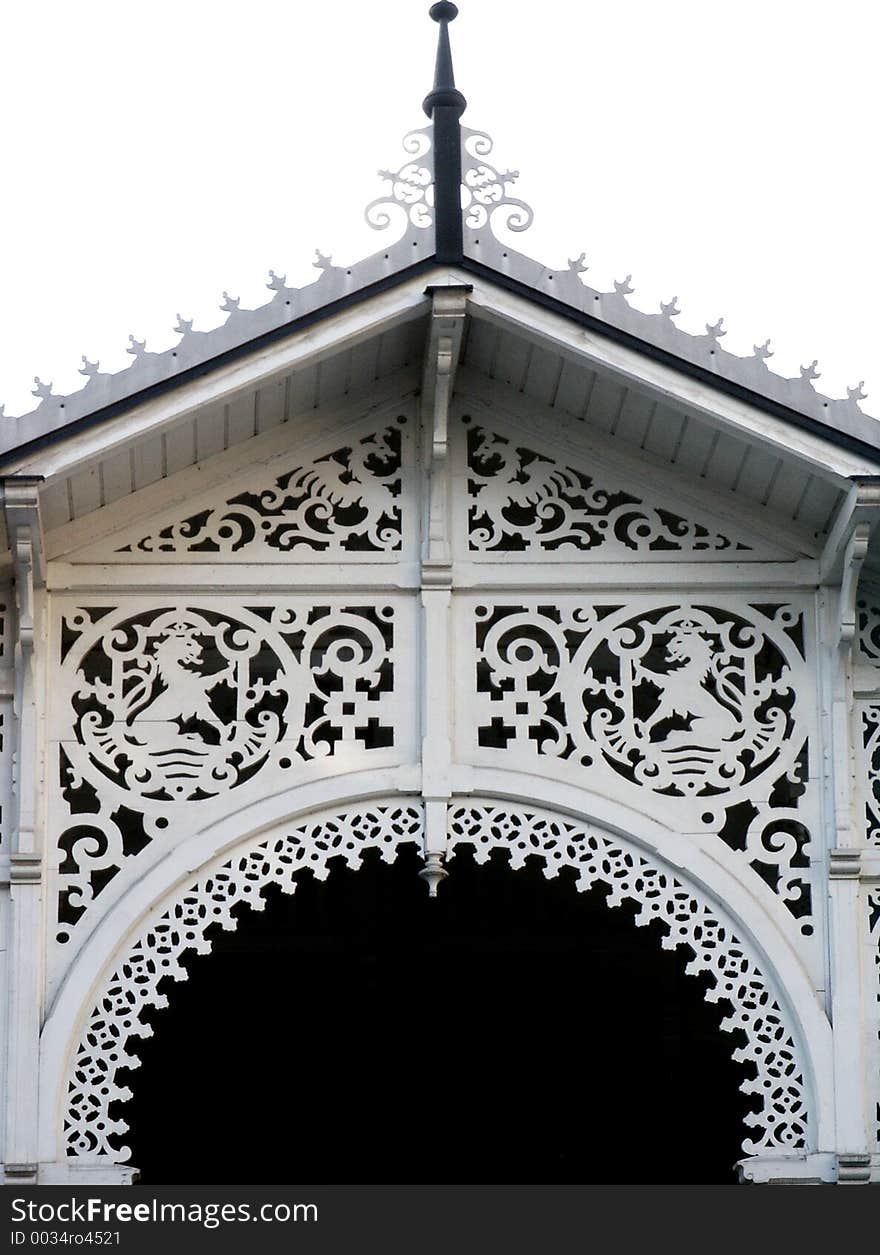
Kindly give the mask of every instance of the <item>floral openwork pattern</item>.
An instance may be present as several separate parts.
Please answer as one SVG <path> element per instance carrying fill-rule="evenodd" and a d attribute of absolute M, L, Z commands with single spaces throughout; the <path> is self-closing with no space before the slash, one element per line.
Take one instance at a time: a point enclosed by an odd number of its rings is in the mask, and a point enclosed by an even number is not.
<path fill-rule="evenodd" d="M 238 920 L 232 909 L 244 903 L 256 911 L 263 908 L 262 894 L 269 885 L 278 885 L 285 893 L 294 893 L 297 873 L 308 868 L 317 879 L 326 879 L 332 858 L 343 858 L 349 868 L 358 868 L 365 850 L 377 849 L 384 860 L 391 863 L 402 845 L 422 841 L 422 808 L 405 804 L 380 806 L 303 824 L 286 836 L 266 840 L 216 867 L 176 895 L 170 906 L 144 926 L 105 985 L 89 1017 L 71 1070 L 64 1126 L 67 1156 L 89 1160 L 105 1157 L 121 1163 L 130 1159 L 130 1149 L 117 1141 L 128 1127 L 124 1120 L 111 1118 L 110 1105 L 131 1098 L 131 1090 L 116 1083 L 118 1069 L 139 1067 L 139 1060 L 128 1050 L 132 1038 L 152 1036 L 151 1026 L 140 1018 L 146 1009 L 166 1007 L 168 998 L 158 990 L 162 979 L 185 980 L 188 973 L 180 960 L 188 952 L 203 954 L 211 951 L 210 927 L 235 930 Z"/>
<path fill-rule="evenodd" d="M 743 1033 L 747 1044 L 734 1050 L 734 1060 L 751 1066 L 753 1074 L 742 1083 L 743 1091 L 760 1099 L 756 1109 L 745 1117 L 755 1135 L 742 1143 L 746 1154 L 801 1149 L 809 1143 L 809 1117 L 806 1087 L 792 1030 L 750 947 L 720 918 L 713 907 L 680 882 L 672 872 L 623 841 L 536 808 L 520 809 L 488 802 L 472 801 L 454 806 L 450 815 L 450 846 L 470 845 L 483 863 L 495 849 L 507 852 L 512 868 L 522 867 L 529 856 L 542 860 L 546 877 L 554 877 L 567 867 L 576 870 L 579 892 L 600 884 L 608 889 L 608 906 L 617 906 L 628 899 L 638 903 L 637 925 L 659 922 L 666 931 L 661 943 L 666 950 L 687 945 L 693 954 L 685 970 L 694 975 L 707 974 L 712 983 L 705 996 L 710 1002 L 727 1001 L 731 1009 L 721 1028 Z"/>
<path fill-rule="evenodd" d="M 124 863 L 151 842 L 186 826 L 185 814 L 248 784 L 262 769 L 272 766 L 274 786 L 310 763 L 344 753 L 348 757 L 395 745 L 395 722 L 387 704 L 394 691 L 394 606 L 300 604 L 243 606 L 233 610 L 175 605 L 129 615 L 104 607 L 83 607 L 64 618 L 62 638 L 66 654 L 62 675 L 73 734 L 59 746 L 61 795 L 68 820 L 61 833 L 59 939 L 66 940 L 71 927 Z"/>
<path fill-rule="evenodd" d="M 477 425 L 467 429 L 468 515 L 468 542 L 471 552 L 515 552 L 548 554 L 566 550 L 607 552 L 620 555 L 673 553 L 696 557 L 739 556 L 752 546 L 733 539 L 627 489 L 604 472 L 598 481 L 593 475 Z"/>
<path fill-rule="evenodd" d="M 206 507 L 118 549 L 117 553 L 227 557 L 245 552 L 248 557 L 259 557 L 260 550 L 283 554 L 340 556 L 398 551 L 401 547 L 401 430 L 392 425 L 286 472 L 267 483 L 257 477 L 217 507 Z"/>
<path fill-rule="evenodd" d="M 806 686 L 801 614 L 789 605 L 727 607 L 693 603 L 602 604 L 564 597 L 554 606 L 531 602 L 476 605 L 478 748 L 558 764 L 549 773 L 567 776 L 607 797 L 629 790 L 635 805 L 646 806 L 645 792 L 674 809 L 675 828 L 713 832 L 744 857 L 800 920 L 803 933 L 812 934 L 809 837 L 799 806 L 809 787 L 808 738 L 798 709 Z"/>

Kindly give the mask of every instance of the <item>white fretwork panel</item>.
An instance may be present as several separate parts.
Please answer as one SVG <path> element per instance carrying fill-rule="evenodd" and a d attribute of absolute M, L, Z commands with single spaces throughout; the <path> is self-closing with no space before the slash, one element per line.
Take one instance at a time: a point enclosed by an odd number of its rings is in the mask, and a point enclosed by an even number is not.
<path fill-rule="evenodd" d="M 52 681 L 56 740 L 50 749 L 57 785 L 52 794 L 51 822 L 57 865 L 58 941 L 65 945 L 89 927 L 90 911 L 104 912 L 112 899 L 172 844 L 255 801 L 325 776 L 410 762 L 415 754 L 414 605 L 407 598 L 373 599 L 314 596 L 239 599 L 195 594 L 189 599 L 66 599 L 56 606 L 55 650 L 58 666 Z"/>
<path fill-rule="evenodd" d="M 880 603 L 880 592 L 873 594 L 867 591 L 865 596 L 858 597 L 857 606 L 857 659 L 880 669 Z"/>
<path fill-rule="evenodd" d="M 860 760 L 864 793 L 865 836 L 868 844 L 880 848 L 880 700 L 856 701 L 853 735 L 862 752 Z M 874 602 L 880 599 L 876 594 L 869 593 L 857 602 L 858 626 L 857 646 L 854 658 L 857 666 L 870 669 L 877 675 L 874 686 L 880 695 L 880 607 Z"/>
<path fill-rule="evenodd" d="M 289 427 L 271 434 L 268 445 L 275 449 L 283 438 L 284 449 L 267 459 L 254 454 L 254 463 L 201 494 L 168 507 L 139 526 L 132 527 L 76 554 L 74 560 L 122 563 L 312 562 L 394 562 L 412 553 L 415 541 L 413 404 L 404 403 L 355 423 L 335 429 L 325 421 L 295 434 Z"/>
<path fill-rule="evenodd" d="M 866 839 L 869 845 L 880 847 L 880 704 L 871 702 L 856 703 L 856 711 L 860 726 L 862 746 L 864 754 L 863 761 L 865 776 L 865 825 Z"/>
<path fill-rule="evenodd" d="M 566 781 L 661 820 L 675 831 L 717 841 L 747 884 L 771 890 L 817 974 L 820 969 L 821 900 L 815 897 L 822 851 L 814 848 L 820 825 L 816 764 L 816 733 L 810 604 L 708 595 L 692 600 L 655 595 L 607 598 L 572 597 L 483 599 L 463 596 L 456 607 L 458 639 L 472 641 L 472 653 L 461 650 L 458 671 L 459 755 L 466 761 L 524 771 Z"/>
<path fill-rule="evenodd" d="M 0 586 L 0 853 L 9 853 L 9 827 L 13 817 L 13 755 L 15 734 L 13 701 L 15 680 L 13 627 L 14 619 L 14 592 L 9 586 Z"/>
<path fill-rule="evenodd" d="M 15 741 L 14 710 L 13 702 L 15 681 L 13 624 L 14 620 L 14 590 L 8 586 L 0 586 L 0 858 L 8 858 L 11 848 L 12 829 L 15 819 L 15 808 L 13 792 L 13 757 Z M 11 903 L 10 885 L 6 883 L 0 886 L 0 1075 L 6 1076 L 9 1031 L 10 985 L 10 946 L 9 927 Z M 5 1128 L 7 1092 L 3 1085 L 0 1089 L 0 1118 Z"/>
<path fill-rule="evenodd" d="M 458 483 L 458 552 L 473 559 L 537 561 L 757 561 L 792 557 L 777 546 L 732 522 L 719 522 L 704 505 L 679 500 L 671 489 L 651 485 L 643 467 L 613 464 L 587 448 L 555 440 L 537 424 L 526 432 L 506 418 L 503 423 L 481 414 L 464 414 L 454 427 L 456 479 Z"/>
<path fill-rule="evenodd" d="M 664 948 L 689 947 L 692 953 L 686 970 L 707 980 L 706 999 L 730 1006 L 722 1027 L 739 1034 L 733 1057 L 746 1066 L 743 1088 L 755 1100 L 744 1145 L 745 1154 L 808 1149 L 814 1136 L 801 1054 L 778 992 L 765 975 L 762 961 L 721 912 L 659 861 L 621 839 L 541 810 L 470 799 L 452 803 L 449 812 L 451 847 L 473 846 L 478 861 L 484 863 L 494 849 L 505 852 L 515 870 L 531 855 L 541 859 L 548 877 L 569 866 L 577 871 L 577 890 L 605 885 L 611 907 L 630 899 L 638 905 L 637 923 L 659 922 Z M 168 1005 L 159 989 L 162 979 L 186 980 L 187 971 L 180 959 L 188 952 L 209 953 L 211 946 L 208 930 L 213 924 L 234 930 L 238 920 L 233 908 L 242 903 L 261 910 L 263 890 L 273 884 L 293 893 L 298 872 L 305 867 L 322 880 L 336 858 L 357 869 L 366 850 L 375 849 L 390 863 L 403 845 L 422 840 L 422 805 L 402 799 L 325 816 L 295 827 L 289 834 L 263 840 L 203 870 L 191 884 L 176 892 L 143 923 L 104 981 L 89 1013 L 69 1073 L 64 1128 L 67 1155 L 78 1160 L 124 1162 L 131 1156 L 122 1139 L 127 1126 L 116 1107 L 132 1095 L 117 1079 L 118 1069 L 136 1067 L 135 1039 L 152 1034 L 141 1012 Z"/>
<path fill-rule="evenodd" d="M 866 900 L 868 916 L 868 926 L 867 930 L 869 947 L 868 962 L 870 970 L 869 987 L 870 1005 L 873 1011 L 873 1031 L 870 1036 L 869 1047 L 869 1057 L 873 1082 L 871 1089 L 873 1096 L 873 1109 L 870 1114 L 873 1123 L 878 1150 L 880 1150 L 880 886 L 875 886 L 866 893 Z"/>

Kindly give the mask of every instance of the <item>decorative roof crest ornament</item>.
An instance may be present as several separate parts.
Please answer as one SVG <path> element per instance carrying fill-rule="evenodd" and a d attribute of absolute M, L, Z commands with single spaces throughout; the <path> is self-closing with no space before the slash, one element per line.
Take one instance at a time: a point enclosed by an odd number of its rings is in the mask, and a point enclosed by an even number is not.
<path fill-rule="evenodd" d="M 439 26 L 433 90 L 425 97 L 422 108 L 432 123 L 433 137 L 434 181 L 435 254 L 439 263 L 459 263 L 463 256 L 463 229 L 461 196 L 462 176 L 462 143 L 460 119 L 466 107 L 466 99 L 455 85 L 448 25 L 459 14 L 456 5 L 446 0 L 431 5 L 429 15 Z"/>
<path fill-rule="evenodd" d="M 487 160 L 493 146 L 489 136 L 461 125 L 467 101 L 455 83 L 448 24 L 459 15 L 456 5 L 444 0 L 431 6 L 430 17 L 439 25 L 433 86 L 422 104 L 430 125 L 409 132 L 402 143 L 408 159 L 397 170 L 381 169 L 386 191 L 364 211 L 368 224 L 376 230 L 388 229 L 396 219 L 404 228 L 402 237 L 367 257 L 345 264 L 316 252 L 314 281 L 288 288 L 285 276 L 269 272 L 270 300 L 249 310 L 225 292 L 222 307 L 226 318 L 210 329 L 195 331 L 191 320 L 178 317 L 175 329 L 181 341 L 165 351 L 147 351 L 145 342 L 129 336 L 130 365 L 116 372 L 100 372 L 98 363 L 83 359 L 84 386 L 68 395 L 56 395 L 39 380 L 33 394 L 39 401 L 29 413 L 5 417 L 0 427 L 0 457 L 13 458 L 33 442 L 62 436 L 72 423 L 99 418 L 108 407 L 133 403 L 144 389 L 173 386 L 176 378 L 194 367 L 202 368 L 268 333 L 277 333 L 378 282 L 404 277 L 415 266 L 457 266 L 492 278 L 503 276 L 542 299 L 548 298 L 603 330 L 602 325 L 669 356 L 672 365 L 684 363 L 710 374 L 716 387 L 750 390 L 758 402 L 781 408 L 795 424 L 819 422 L 832 439 L 870 453 L 880 451 L 880 427 L 860 406 L 867 395 L 862 381 L 842 397 L 824 396 L 814 385 L 819 376 L 815 361 L 788 378 L 768 368 L 769 340 L 742 358 L 719 343 L 725 333 L 720 319 L 697 335 L 677 327 L 678 301 L 661 302 L 659 313 L 643 312 L 626 299 L 634 292 L 629 274 L 605 293 L 585 282 L 586 258 L 583 252 L 556 269 L 520 253 L 494 234 L 495 221 L 518 233 L 532 224 L 532 209 L 510 193 L 519 171 L 498 169 Z"/>
<path fill-rule="evenodd" d="M 524 232 L 532 223 L 534 215 L 530 205 L 508 193 L 508 186 L 519 178 L 519 170 L 499 171 L 482 159 L 492 153 L 493 140 L 484 132 L 463 128 L 463 176 L 465 225 L 472 229 L 480 229 L 487 224 L 500 208 L 509 210 L 504 221 L 505 227 L 514 232 Z M 577 273 L 581 273 L 588 268 L 581 264 L 580 268 L 570 262 L 569 267 Z M 578 262 L 583 263 L 583 252 Z"/>
<path fill-rule="evenodd" d="M 391 183 L 390 194 L 379 197 L 366 207 L 364 215 L 369 226 L 375 230 L 384 230 L 390 225 L 392 220 L 389 209 L 397 208 L 402 210 L 411 225 L 420 229 L 427 229 L 433 224 L 434 182 L 432 169 L 422 161 L 432 150 L 429 128 L 409 132 L 402 141 L 402 147 L 412 158 L 396 171 L 380 169 L 379 177 Z"/>

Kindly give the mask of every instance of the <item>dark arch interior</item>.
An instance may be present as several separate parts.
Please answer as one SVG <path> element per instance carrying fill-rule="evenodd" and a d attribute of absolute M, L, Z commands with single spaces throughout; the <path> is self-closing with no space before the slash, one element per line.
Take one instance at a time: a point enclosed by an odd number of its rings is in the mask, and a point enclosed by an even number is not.
<path fill-rule="evenodd" d="M 536 860 L 513 872 L 500 851 L 482 866 L 467 851 L 457 854 L 436 900 L 429 900 L 414 849 L 389 866 L 370 853 L 357 873 L 339 863 L 324 883 L 304 874 L 293 897 L 271 888 L 263 914 L 241 908 L 237 933 L 216 932 L 212 955 L 187 957 L 188 982 L 163 984 L 170 1006 L 153 1014 L 154 1036 L 135 1045 L 143 1066 L 120 1077 L 135 1093 L 123 1110 L 132 1128 L 128 1140 L 144 1184 L 577 1183 L 734 1183 L 749 1100 L 738 1090 L 746 1072 L 730 1058 L 737 1041 L 718 1028 L 726 1006 L 705 1003 L 703 981 L 684 974 L 685 951 L 662 951 L 658 927 L 635 928 L 629 907 L 608 910 L 601 890 L 577 893 L 571 872 L 546 881 Z"/>

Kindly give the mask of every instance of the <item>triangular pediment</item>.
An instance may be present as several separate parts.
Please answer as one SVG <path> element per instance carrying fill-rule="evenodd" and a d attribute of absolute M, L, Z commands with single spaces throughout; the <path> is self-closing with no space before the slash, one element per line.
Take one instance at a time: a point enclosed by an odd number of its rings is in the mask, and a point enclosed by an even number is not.
<path fill-rule="evenodd" d="M 420 547 L 420 508 L 425 482 L 420 466 L 417 405 L 411 396 L 387 402 L 353 421 L 326 413 L 274 432 L 181 473 L 145 494 L 135 522 L 130 500 L 116 506 L 119 527 L 107 516 L 102 538 L 67 551 L 66 560 L 79 564 L 386 563 L 413 559 Z M 455 553 L 460 560 L 570 563 L 784 561 L 797 556 L 729 512 L 715 508 L 711 491 L 701 491 L 681 476 L 662 474 L 635 455 L 600 447 L 586 432 L 560 421 L 527 424 L 498 406 L 458 396 L 450 432 L 452 521 Z"/>

